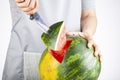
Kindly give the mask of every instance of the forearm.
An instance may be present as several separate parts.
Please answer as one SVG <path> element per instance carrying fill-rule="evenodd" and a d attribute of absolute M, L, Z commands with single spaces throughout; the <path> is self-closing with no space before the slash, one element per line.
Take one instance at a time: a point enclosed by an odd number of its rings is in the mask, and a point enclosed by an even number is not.
<path fill-rule="evenodd" d="M 95 34 L 97 26 L 97 19 L 95 15 L 89 15 L 85 16 L 82 16 L 81 19 L 81 31 L 89 36 L 93 36 Z"/>

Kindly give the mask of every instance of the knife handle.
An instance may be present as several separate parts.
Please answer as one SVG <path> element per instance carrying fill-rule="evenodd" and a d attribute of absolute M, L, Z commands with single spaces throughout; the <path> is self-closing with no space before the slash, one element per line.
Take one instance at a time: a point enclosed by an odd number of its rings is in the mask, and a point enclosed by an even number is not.
<path fill-rule="evenodd" d="M 33 20 L 34 18 L 34 14 L 31 14 L 30 16 L 30 20 Z"/>
<path fill-rule="evenodd" d="M 30 15 L 30 20 L 32 20 L 36 18 L 37 20 L 39 17 L 39 15 L 36 11 L 35 13 Z"/>

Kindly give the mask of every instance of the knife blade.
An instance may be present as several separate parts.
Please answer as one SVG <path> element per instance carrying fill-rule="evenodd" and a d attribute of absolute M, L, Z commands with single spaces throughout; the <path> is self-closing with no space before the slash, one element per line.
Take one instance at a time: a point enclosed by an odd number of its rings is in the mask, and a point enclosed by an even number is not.
<path fill-rule="evenodd" d="M 30 15 L 30 20 L 35 20 L 38 25 L 40 25 L 40 27 L 39 27 L 43 32 L 48 33 L 46 32 L 50 29 L 49 28 L 43 20 L 40 15 L 36 12 L 35 13 Z"/>

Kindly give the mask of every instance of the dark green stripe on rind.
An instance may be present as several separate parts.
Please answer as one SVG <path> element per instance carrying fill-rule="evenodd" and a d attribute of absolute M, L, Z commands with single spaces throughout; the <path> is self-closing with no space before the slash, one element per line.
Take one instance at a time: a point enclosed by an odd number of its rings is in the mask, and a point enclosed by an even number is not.
<path fill-rule="evenodd" d="M 100 64 L 99 60 L 97 56 L 96 59 L 97 57 L 96 64 L 93 70 L 91 70 L 87 78 L 83 80 L 97 80 L 99 76 L 101 70 L 100 66 L 101 68 L 101 62 Z M 99 73 L 98 74 L 98 72 L 99 72 Z"/>
<path fill-rule="evenodd" d="M 100 64 L 98 55 L 97 57 L 94 57 L 93 52 L 94 54 L 94 50 L 93 47 L 89 49 L 86 47 L 87 43 L 88 42 L 84 39 L 79 37 L 70 37 L 73 38 L 72 42 L 69 48 L 68 49 L 63 61 L 62 64 L 61 63 L 58 67 L 58 76 L 56 77 L 59 77 L 55 80 L 97 80 L 101 70 L 101 62 Z M 42 56 L 41 61 L 44 60 L 44 57 L 48 51 L 46 50 Z"/>
<path fill-rule="evenodd" d="M 87 43 L 85 39 L 77 37 L 73 37 L 72 36 L 73 40 L 68 50 L 62 63 L 58 68 L 58 78 L 59 76 L 58 80 L 96 80 L 98 77 L 100 72 L 101 66 L 100 61 L 99 63 L 98 57 L 94 57 L 93 53 L 94 51 L 94 49 L 92 48 L 89 49 L 86 47 Z"/>
<path fill-rule="evenodd" d="M 55 49 L 55 47 L 58 36 L 59 33 L 63 23 L 63 21 L 56 23 L 51 26 L 50 27 L 47 33 L 43 33 L 41 37 L 41 38 L 44 43 L 48 48 Z"/>

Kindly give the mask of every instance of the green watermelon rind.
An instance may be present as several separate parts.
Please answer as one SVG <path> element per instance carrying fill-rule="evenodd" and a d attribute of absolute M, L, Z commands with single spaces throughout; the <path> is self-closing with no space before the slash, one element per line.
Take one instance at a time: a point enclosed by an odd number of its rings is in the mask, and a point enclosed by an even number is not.
<path fill-rule="evenodd" d="M 57 73 L 58 71 L 57 79 L 55 80 L 97 80 L 99 76 L 101 69 L 101 64 L 99 60 L 99 59 L 98 55 L 96 58 L 93 53 L 94 53 L 94 49 L 93 47 L 89 48 L 87 48 L 87 41 L 85 39 L 75 36 L 69 36 L 66 38 L 72 38 L 72 40 L 71 44 L 68 49 L 64 58 L 61 64 L 59 66 L 58 64 L 57 71 L 58 69 Z M 44 56 L 48 53 L 48 49 L 47 48 L 44 52 L 44 53 L 41 58 L 40 62 L 40 64 L 42 60 L 43 62 Z M 84 52 L 84 56 L 83 54 Z M 84 59 L 85 57 L 85 61 Z"/>
<path fill-rule="evenodd" d="M 47 33 L 43 33 L 41 37 L 42 40 L 45 45 L 49 48 L 55 50 L 56 46 L 56 44 L 59 34 L 61 27 L 63 27 L 62 24 L 63 26 L 63 21 L 61 21 L 56 23 L 52 25 L 51 25 Z"/>
<path fill-rule="evenodd" d="M 73 38 L 73 40 L 67 52 L 66 53 L 66 54 L 63 61 L 61 65 L 59 65 L 58 70 L 58 78 L 57 80 L 97 80 L 98 77 L 100 73 L 99 73 L 101 70 L 101 64 L 99 60 L 99 59 L 98 55 L 96 58 L 93 53 L 94 53 L 94 49 L 92 46 L 90 49 L 86 47 L 87 43 L 87 41 L 85 39 L 78 37 L 69 36 L 69 38 Z M 85 72 L 86 68 L 84 68 L 84 69 L 79 71 L 79 69 L 82 69 L 79 67 L 84 66 L 84 65 L 77 64 L 76 60 L 77 61 L 78 59 L 78 64 L 80 60 L 81 62 L 84 58 L 84 57 L 80 59 L 77 57 L 79 57 L 84 53 L 85 53 L 89 56 L 86 57 L 90 56 L 90 59 L 93 59 L 90 61 L 95 61 L 93 66 L 89 66 L 92 67 L 93 67 L 90 71 L 86 71 Z M 89 79 L 89 78 L 86 79 L 86 77 L 91 74 L 93 74 L 93 73 L 92 71 L 95 66 L 95 64 L 99 66 L 95 68 L 98 68 L 94 71 L 96 71 L 96 74 Z M 80 45 L 85 47 L 84 48 L 83 50 L 86 50 L 84 51 L 80 51 L 83 49 L 77 51 L 76 48 L 78 47 L 79 49 Z M 77 52 L 73 51 L 75 53 L 72 53 L 72 51 L 70 51 L 75 49 L 76 51 Z M 80 71 L 82 76 L 78 75 L 80 76 L 76 75 L 79 73 L 80 75 Z M 69 58 L 73 60 L 73 62 L 70 60 L 67 59 L 70 59 Z M 70 64 L 72 65 L 68 65 L 68 63 L 72 63 Z M 82 72 L 84 71 L 85 71 L 84 75 Z M 74 46 L 76 45 L 76 47 L 72 47 Z M 89 50 L 89 54 L 87 53 Z M 67 60 L 70 61 L 68 62 L 67 61 Z M 89 74 L 87 73 L 89 72 Z M 72 57 L 74 58 L 71 58 Z M 76 69 L 73 69 L 74 68 Z M 85 75 L 86 74 L 88 75 Z"/>

